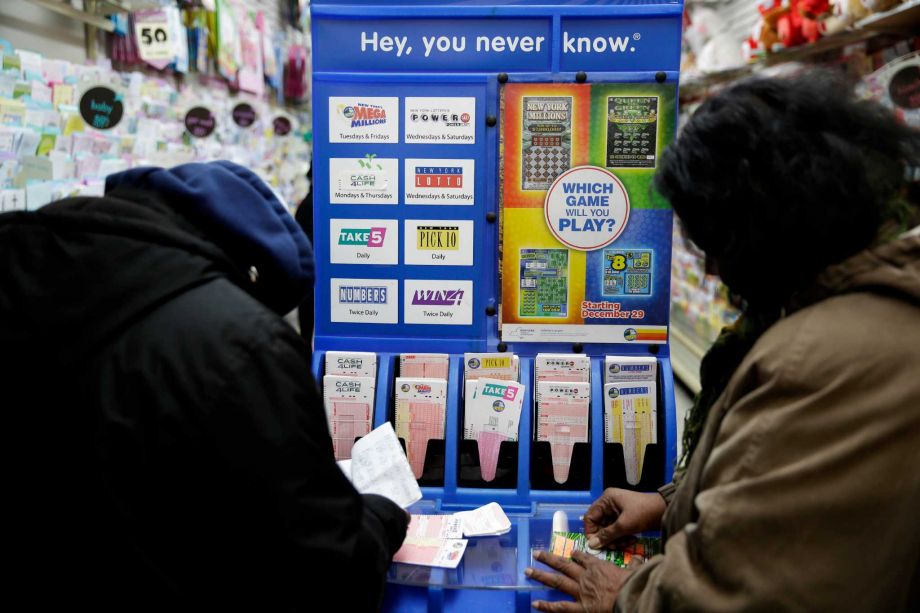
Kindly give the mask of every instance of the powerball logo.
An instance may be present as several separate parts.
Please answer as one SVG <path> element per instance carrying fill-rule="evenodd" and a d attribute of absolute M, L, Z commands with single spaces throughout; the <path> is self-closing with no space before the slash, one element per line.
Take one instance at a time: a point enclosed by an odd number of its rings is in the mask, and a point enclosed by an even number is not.
<path fill-rule="evenodd" d="M 341 304 L 388 304 L 388 288 L 385 286 L 341 286 L 339 289 L 338 299 Z"/>
<path fill-rule="evenodd" d="M 362 246 L 372 248 L 378 248 L 383 246 L 385 239 L 387 229 L 384 227 L 372 227 L 370 228 L 343 228 L 340 232 L 338 240 L 338 245 L 357 246 Z"/>
<path fill-rule="evenodd" d="M 382 106 L 369 104 L 359 102 L 352 105 L 339 105 L 338 109 L 340 114 L 349 121 L 351 128 L 367 126 L 385 125 L 387 121 L 386 111 Z"/>
<path fill-rule="evenodd" d="M 411 304 L 421 306 L 456 306 L 461 304 L 465 291 L 457 289 L 458 290 L 417 290 L 414 292 Z"/>
<path fill-rule="evenodd" d="M 415 187 L 420 188 L 450 188 L 459 189 L 463 187 L 463 178 L 464 172 L 462 167 L 456 166 L 415 166 Z"/>

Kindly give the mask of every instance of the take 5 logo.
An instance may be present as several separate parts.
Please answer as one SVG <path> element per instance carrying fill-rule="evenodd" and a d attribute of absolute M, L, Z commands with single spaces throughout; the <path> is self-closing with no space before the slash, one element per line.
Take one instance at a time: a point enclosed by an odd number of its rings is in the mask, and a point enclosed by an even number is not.
<path fill-rule="evenodd" d="M 379 248 L 383 246 L 387 230 L 387 227 L 371 227 L 369 228 L 346 228 L 341 230 L 338 239 L 339 245 L 362 246 L 370 248 Z"/>
<path fill-rule="evenodd" d="M 334 264 L 398 264 L 398 220 L 341 219 L 330 219 L 330 262 Z"/>

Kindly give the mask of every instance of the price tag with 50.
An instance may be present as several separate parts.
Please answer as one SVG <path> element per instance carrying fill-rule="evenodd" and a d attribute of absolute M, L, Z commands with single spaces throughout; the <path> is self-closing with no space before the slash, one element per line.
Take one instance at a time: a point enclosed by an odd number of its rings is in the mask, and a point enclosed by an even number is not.
<path fill-rule="evenodd" d="M 135 23 L 135 32 L 141 59 L 145 61 L 156 60 L 170 60 L 176 56 L 170 34 L 170 30 L 166 14 L 158 10 L 157 12 L 147 15 L 142 19 L 138 18 Z"/>

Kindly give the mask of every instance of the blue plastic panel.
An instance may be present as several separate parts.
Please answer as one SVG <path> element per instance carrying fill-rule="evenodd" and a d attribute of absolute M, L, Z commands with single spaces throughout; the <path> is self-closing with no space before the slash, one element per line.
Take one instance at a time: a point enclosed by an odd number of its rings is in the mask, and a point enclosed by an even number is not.
<path fill-rule="evenodd" d="M 500 118 L 498 73 L 508 73 L 510 82 L 574 82 L 579 71 L 588 72 L 588 82 L 652 83 L 662 78 L 673 84 L 678 78 L 682 3 L 661 1 L 586 2 L 473 0 L 451 2 L 359 0 L 340 2 L 316 0 L 312 3 L 314 58 L 314 219 L 317 268 L 314 375 L 322 381 L 324 352 L 334 349 L 378 352 L 375 427 L 392 418 L 395 380 L 400 352 L 440 351 L 451 354 L 442 479 L 436 485 L 423 487 L 423 496 L 444 512 L 497 501 L 510 512 L 533 514 L 536 503 L 589 505 L 612 478 L 608 472 L 618 450 L 603 442 L 603 355 L 657 355 L 659 367 L 659 470 L 648 489 L 671 477 L 677 450 L 672 373 L 668 345 L 626 344 L 589 344 L 576 348 L 592 356 L 591 442 L 586 445 L 584 485 L 576 489 L 535 487 L 532 397 L 534 355 L 544 352 L 564 353 L 577 349 L 570 343 L 515 343 L 501 346 L 521 356 L 521 381 L 527 385 L 513 480 L 501 488 L 461 486 L 462 352 L 497 350 L 500 346 L 497 316 L 489 314 L 499 301 L 499 224 L 488 219 L 499 214 L 499 123 L 489 127 L 487 117 Z M 405 108 L 409 97 L 450 97 L 475 99 L 475 144 L 423 144 L 406 142 Z M 475 178 L 473 205 L 408 205 L 403 194 L 407 159 L 459 159 L 473 162 Z M 471 220 L 474 224 L 473 266 L 408 266 L 405 261 L 405 221 L 416 220 Z M 330 204 L 330 158 L 366 158 L 397 160 L 398 195 L 395 204 Z M 396 264 L 331 264 L 330 220 L 396 220 L 400 234 Z M 393 98 L 399 125 L 395 140 L 379 143 L 330 142 L 330 98 Z M 470 325 L 409 324 L 405 320 L 404 292 L 407 280 L 473 282 L 472 316 Z M 395 280 L 397 321 L 385 324 L 332 322 L 331 279 Z M 390 591 L 385 609 L 405 611 L 467 610 L 472 606 L 528 611 L 532 594 L 484 592 L 404 587 Z M 650 212 L 662 258 L 669 256 L 668 209 Z M 519 566 L 526 565 L 532 538 L 526 526 L 517 528 Z M 425 54 L 425 37 L 447 37 L 447 50 Z M 486 49 L 482 36 L 505 38 L 503 50 Z M 523 52 L 520 41 L 530 36 L 534 46 Z M 518 37 L 514 52 L 507 37 Z M 566 49 L 566 37 L 577 39 Z M 667 296 L 658 297 L 666 309 Z"/>

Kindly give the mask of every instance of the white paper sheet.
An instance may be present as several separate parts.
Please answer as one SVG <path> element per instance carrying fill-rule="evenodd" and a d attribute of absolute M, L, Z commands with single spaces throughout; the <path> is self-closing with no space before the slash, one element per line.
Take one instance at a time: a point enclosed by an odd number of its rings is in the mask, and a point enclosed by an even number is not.
<path fill-rule="evenodd" d="M 498 503 L 493 502 L 482 507 L 469 511 L 455 513 L 453 517 L 461 519 L 463 535 L 467 537 L 494 536 L 505 534 L 511 531 L 512 524 Z"/>
<path fill-rule="evenodd" d="M 422 498 L 422 494 L 390 422 L 386 422 L 355 443 L 352 449 L 352 483 L 360 493 L 377 494 L 388 498 L 403 508 L 408 507 Z"/>

